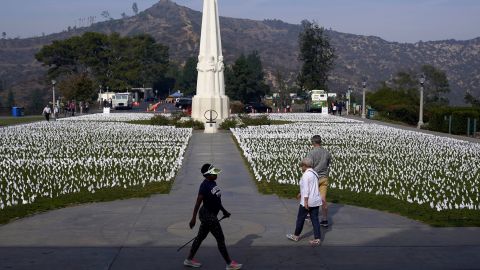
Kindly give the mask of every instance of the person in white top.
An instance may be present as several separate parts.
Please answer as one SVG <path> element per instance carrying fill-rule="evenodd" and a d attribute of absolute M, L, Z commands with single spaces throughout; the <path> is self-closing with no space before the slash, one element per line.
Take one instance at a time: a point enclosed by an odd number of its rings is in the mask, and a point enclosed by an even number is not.
<path fill-rule="evenodd" d="M 319 209 L 322 204 L 322 200 L 319 192 L 318 183 L 318 174 L 312 169 L 313 163 L 312 159 L 308 158 L 304 158 L 300 164 L 303 174 L 303 175 L 300 181 L 300 193 L 296 196 L 300 200 L 300 204 L 297 217 L 295 233 L 287 235 L 287 238 L 295 242 L 299 241 L 301 232 L 302 232 L 305 220 L 308 214 L 310 214 L 314 232 L 314 239 L 310 241 L 310 244 L 314 246 L 320 245 L 321 241 L 321 235 L 319 217 Z"/>
<path fill-rule="evenodd" d="M 50 116 L 51 112 L 51 110 L 49 106 L 47 104 L 43 110 L 43 112 L 42 112 L 46 120 L 49 121 Z"/>

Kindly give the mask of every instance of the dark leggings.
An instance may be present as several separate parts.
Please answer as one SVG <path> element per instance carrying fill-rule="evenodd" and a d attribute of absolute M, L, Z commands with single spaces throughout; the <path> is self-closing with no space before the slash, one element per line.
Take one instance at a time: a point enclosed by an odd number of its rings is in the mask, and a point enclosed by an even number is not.
<path fill-rule="evenodd" d="M 300 236 L 301 232 L 302 232 L 305 220 L 305 219 L 309 213 L 310 214 L 310 218 L 313 226 L 314 235 L 315 239 L 321 239 L 321 235 L 319 219 L 318 220 L 319 211 L 319 207 L 310 207 L 307 211 L 301 204 L 299 207 L 296 224 L 295 234 L 296 236 Z"/>
<path fill-rule="evenodd" d="M 193 259 L 201 244 L 206 237 L 211 232 L 216 239 L 218 248 L 222 256 L 227 264 L 231 264 L 231 260 L 227 250 L 225 242 L 225 238 L 221 227 L 217 217 L 213 214 L 209 213 L 202 207 L 199 212 L 199 216 L 201 223 L 197 236 L 192 245 L 188 259 Z"/>

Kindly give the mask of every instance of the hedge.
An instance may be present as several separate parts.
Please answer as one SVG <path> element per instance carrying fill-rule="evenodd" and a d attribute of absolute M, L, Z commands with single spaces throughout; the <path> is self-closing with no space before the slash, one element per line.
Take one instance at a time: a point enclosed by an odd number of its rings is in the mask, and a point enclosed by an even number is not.
<path fill-rule="evenodd" d="M 448 107 L 444 108 L 438 108 L 430 111 L 430 115 L 428 125 L 428 129 L 441 132 L 448 133 L 449 131 L 449 123 L 450 115 L 452 118 L 452 123 L 451 130 L 452 134 L 463 135 L 467 135 L 468 121 L 470 117 L 470 135 L 472 134 L 474 127 L 474 119 L 478 120 L 477 121 L 476 132 L 480 132 L 480 108 L 466 107 Z"/>

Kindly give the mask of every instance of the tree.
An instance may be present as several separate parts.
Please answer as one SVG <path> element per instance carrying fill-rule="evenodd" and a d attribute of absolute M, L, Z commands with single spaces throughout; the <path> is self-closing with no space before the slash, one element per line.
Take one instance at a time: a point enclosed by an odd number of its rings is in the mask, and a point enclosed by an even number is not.
<path fill-rule="evenodd" d="M 35 89 L 32 93 L 30 103 L 28 107 L 28 111 L 34 114 L 42 112 L 42 110 L 47 103 L 49 103 L 45 100 L 45 96 L 40 89 Z"/>
<path fill-rule="evenodd" d="M 275 105 L 278 107 L 284 107 L 287 105 L 289 98 L 289 91 L 288 86 L 284 77 L 284 76 L 280 70 L 275 71 L 275 80 L 276 84 L 277 92 L 279 96 L 278 99 L 278 104 Z"/>
<path fill-rule="evenodd" d="M 325 29 L 316 23 L 305 20 L 302 23 L 303 30 L 299 36 L 299 44 L 300 50 L 299 59 L 303 64 L 300 72 L 297 78 L 298 85 L 303 89 L 308 90 L 319 89 L 328 90 L 328 77 L 334 65 L 335 53 L 334 48 L 330 45 L 330 41 Z"/>
<path fill-rule="evenodd" d="M 425 89 L 426 103 L 432 105 L 448 105 L 449 102 L 447 97 L 444 95 L 450 92 L 449 80 L 448 79 L 445 72 L 431 65 L 425 65 L 421 67 L 421 71 L 426 77 Z"/>
<path fill-rule="evenodd" d="M 78 54 L 79 49 L 78 47 L 81 43 L 81 37 L 74 37 L 68 40 L 60 41 L 55 41 L 50 45 L 44 46 L 35 56 L 38 61 L 49 67 L 48 74 L 50 78 L 55 78 L 76 73 L 80 73 L 83 66 L 80 61 L 80 57 Z"/>
<path fill-rule="evenodd" d="M 134 2 L 132 6 L 132 9 L 135 15 L 139 15 L 138 14 L 139 11 L 138 6 L 136 2 Z"/>
<path fill-rule="evenodd" d="M 147 35 L 141 35 L 134 37 L 122 37 L 116 33 L 109 35 L 88 32 L 80 36 L 61 41 L 55 41 L 50 45 L 44 46 L 36 55 L 36 59 L 44 65 L 49 67 L 48 72 L 50 79 L 67 80 L 75 77 L 74 75 L 85 75 L 97 83 L 110 88 L 123 91 L 132 87 L 143 86 L 150 87 L 156 82 L 164 77 L 168 70 L 169 62 L 168 47 L 156 43 L 152 37 Z"/>
<path fill-rule="evenodd" d="M 0 92 L 4 91 L 6 87 L 6 83 L 5 80 L 1 79 L 0 80 Z"/>
<path fill-rule="evenodd" d="M 423 65 L 420 69 L 403 71 L 398 72 L 390 83 L 385 83 L 375 92 L 369 93 L 367 97 L 369 105 L 378 110 L 383 117 L 394 120 L 403 122 L 414 125 L 418 122 L 418 117 L 420 98 L 419 90 L 420 86 L 419 77 L 423 73 L 427 79 L 424 85 L 424 100 L 426 111 L 425 115 L 428 117 L 435 108 L 439 106 L 443 107 L 448 104 L 448 100 L 443 95 L 450 91 L 448 80 L 444 72 L 430 65 Z"/>
<path fill-rule="evenodd" d="M 105 18 L 106 19 L 111 19 L 110 13 L 107 11 L 103 11 L 101 14 L 101 16 Z"/>
<path fill-rule="evenodd" d="M 408 89 L 414 90 L 418 89 L 418 87 L 419 83 L 414 71 L 399 71 L 395 76 L 392 82 L 393 82 L 393 87 L 394 89 L 403 91 L 404 90 L 410 90 Z"/>
<path fill-rule="evenodd" d="M 183 91 L 186 96 L 194 95 L 196 93 L 197 81 L 198 74 L 197 67 L 197 58 L 193 57 L 190 57 L 186 62 L 181 73 L 181 75 L 179 81 L 179 88 Z"/>
<path fill-rule="evenodd" d="M 244 103 L 249 102 L 257 102 L 261 100 L 261 98 L 270 92 L 270 88 L 265 82 L 262 62 L 258 52 L 255 51 L 247 56 L 242 54 L 235 62 L 235 63 L 231 68 L 227 68 L 225 74 L 226 82 L 226 93 L 232 100 L 239 100 Z"/>
<path fill-rule="evenodd" d="M 397 121 L 401 121 L 412 125 L 416 124 L 418 120 L 419 98 L 417 89 L 409 88 L 393 88 L 384 83 L 379 89 L 372 93 L 367 94 L 368 103 L 379 112 L 383 117 Z M 401 77 L 403 80 L 401 82 L 405 83 L 405 73 L 401 73 Z"/>
<path fill-rule="evenodd" d="M 465 96 L 465 102 L 468 104 L 470 104 L 475 107 L 480 107 L 480 100 L 479 98 L 475 98 L 470 92 L 467 92 Z"/>
<path fill-rule="evenodd" d="M 124 19 L 128 18 L 127 14 L 124 12 L 121 14 L 122 19 Z"/>
<path fill-rule="evenodd" d="M 6 32 L 2 32 L 2 39 L 6 39 L 7 33 Z"/>
<path fill-rule="evenodd" d="M 393 80 L 393 87 L 398 90 L 405 90 L 409 89 L 413 90 L 413 93 L 418 92 L 419 86 L 420 88 L 419 81 L 420 74 L 423 74 L 426 78 L 424 86 L 425 104 L 428 106 L 441 106 L 448 105 L 448 98 L 444 95 L 450 91 L 449 82 L 445 72 L 430 65 L 424 65 L 419 70 L 399 71 Z"/>
<path fill-rule="evenodd" d="M 98 88 L 92 79 L 88 75 L 84 73 L 85 74 L 76 74 L 72 75 L 67 79 L 59 83 L 58 88 L 60 92 L 67 100 L 88 101 L 95 100 L 97 96 L 97 90 Z"/>
<path fill-rule="evenodd" d="M 14 107 L 15 105 L 15 98 L 14 94 L 12 90 L 9 90 L 7 97 L 6 106 L 8 108 Z"/>

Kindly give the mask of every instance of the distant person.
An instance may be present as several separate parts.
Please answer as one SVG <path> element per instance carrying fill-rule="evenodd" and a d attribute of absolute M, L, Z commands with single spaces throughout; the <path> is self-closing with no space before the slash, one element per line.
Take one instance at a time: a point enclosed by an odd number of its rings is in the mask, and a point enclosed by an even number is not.
<path fill-rule="evenodd" d="M 322 147 L 322 138 L 318 135 L 316 135 L 311 138 L 311 142 L 314 148 L 308 153 L 307 157 L 313 161 L 313 168 L 317 174 L 319 179 L 319 188 L 320 194 L 322 198 L 322 220 L 319 224 L 324 227 L 329 227 L 328 216 L 328 206 L 326 200 L 328 185 L 329 173 L 331 162 L 332 157 L 330 153 L 326 149 Z"/>
<path fill-rule="evenodd" d="M 75 115 L 76 105 L 75 106 L 75 101 L 71 101 L 70 104 L 70 108 L 71 116 L 73 117 Z"/>
<path fill-rule="evenodd" d="M 192 245 L 188 258 L 184 260 L 184 265 L 191 267 L 198 268 L 202 266 L 202 264 L 194 259 L 194 257 L 203 241 L 210 232 L 215 237 L 219 251 L 227 264 L 226 269 L 241 269 L 242 265 L 232 260 L 231 259 L 226 248 L 225 239 L 218 217 L 217 218 L 219 211 L 222 211 L 224 217 L 228 218 L 231 214 L 223 207 L 221 200 L 221 191 L 215 181 L 221 171 L 210 164 L 204 164 L 201 169 L 201 173 L 205 178 L 200 186 L 192 218 L 189 225 L 192 230 L 196 223 L 197 214 L 198 212 L 201 223 L 197 236 Z"/>
<path fill-rule="evenodd" d="M 89 111 L 89 102 L 85 102 L 85 113 L 87 113 L 88 115 Z"/>
<path fill-rule="evenodd" d="M 341 117 L 342 116 L 343 104 L 343 102 L 339 102 L 338 104 L 337 111 L 338 109 L 338 113 Z"/>
<path fill-rule="evenodd" d="M 314 239 L 309 242 L 313 246 L 317 246 L 321 244 L 321 235 L 319 219 L 318 220 L 319 213 L 319 209 L 322 204 L 322 199 L 319 192 L 318 179 L 317 173 L 312 169 L 313 163 L 312 159 L 308 158 L 304 158 L 300 164 L 303 175 L 300 181 L 300 192 L 296 198 L 300 200 L 300 204 L 297 216 L 296 225 L 294 234 L 287 234 L 287 238 L 295 242 L 299 241 L 301 233 L 303 229 L 306 217 L 310 214 L 314 233 Z"/>
<path fill-rule="evenodd" d="M 80 114 L 83 114 L 84 108 L 84 104 L 81 100 L 79 103 L 79 108 Z"/>
<path fill-rule="evenodd" d="M 51 109 L 47 104 L 43 110 L 42 114 L 43 114 L 47 122 L 48 121 L 50 120 Z"/>
<path fill-rule="evenodd" d="M 59 110 L 58 106 L 54 106 L 54 115 L 55 119 L 58 119 L 59 114 Z"/>

